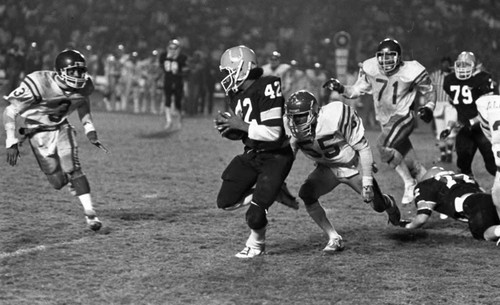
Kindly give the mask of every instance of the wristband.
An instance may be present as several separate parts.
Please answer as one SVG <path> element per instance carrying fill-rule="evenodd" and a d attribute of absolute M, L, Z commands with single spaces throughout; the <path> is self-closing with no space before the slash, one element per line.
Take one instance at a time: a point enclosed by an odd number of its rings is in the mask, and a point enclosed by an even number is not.
<path fill-rule="evenodd" d="M 85 134 L 88 134 L 90 132 L 95 131 L 95 129 L 94 125 L 90 122 L 86 122 L 86 124 L 85 122 L 83 126 L 84 128 Z"/>

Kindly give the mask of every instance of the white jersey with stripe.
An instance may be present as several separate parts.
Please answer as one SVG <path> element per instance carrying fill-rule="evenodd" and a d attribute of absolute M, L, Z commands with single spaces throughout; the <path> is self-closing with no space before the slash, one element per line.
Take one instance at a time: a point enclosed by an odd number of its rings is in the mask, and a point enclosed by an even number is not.
<path fill-rule="evenodd" d="M 353 108 L 339 101 L 334 101 L 320 108 L 315 129 L 315 136 L 313 140 L 309 139 L 298 139 L 292 136 L 291 140 L 291 144 L 294 149 L 299 149 L 310 159 L 320 164 L 333 168 L 357 169 L 359 159 L 358 152 L 352 147 L 363 139 L 364 135 L 364 128 L 362 121 Z M 287 128 L 287 133 L 291 134 L 288 128 L 287 118 L 285 116 L 285 128 Z M 350 176 L 357 171 L 346 175 Z"/>
<path fill-rule="evenodd" d="M 7 107 L 12 107 L 15 114 L 23 118 L 26 127 L 31 128 L 55 126 L 66 120 L 69 115 L 76 109 L 85 104 L 90 108 L 88 96 L 93 92 L 93 84 L 89 77 L 83 89 L 71 90 L 66 91 L 61 88 L 62 80 L 56 80 L 57 73 L 53 71 L 38 71 L 27 75 L 18 88 L 13 91 L 7 96 L 7 101 L 11 104 Z"/>
<path fill-rule="evenodd" d="M 419 83 L 428 76 L 426 68 L 416 61 L 404 61 L 395 73 L 388 76 L 380 70 L 376 57 L 373 57 L 363 62 L 357 82 L 351 88 L 359 94 L 372 94 L 375 108 L 376 119 L 383 125 L 387 123 L 392 116 L 397 115 L 405 116 L 410 110 L 410 108 L 415 99 Z"/>
<path fill-rule="evenodd" d="M 500 168 L 500 95 L 483 95 L 476 100 L 476 104 L 479 115 L 480 125 L 483 132 L 492 144 L 492 148 L 493 154 L 495 158 L 495 162 L 498 168 Z"/>

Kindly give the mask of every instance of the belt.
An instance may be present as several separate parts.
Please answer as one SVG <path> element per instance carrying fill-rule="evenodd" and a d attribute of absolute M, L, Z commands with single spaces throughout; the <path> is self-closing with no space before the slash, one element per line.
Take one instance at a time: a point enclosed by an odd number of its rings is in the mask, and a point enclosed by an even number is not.
<path fill-rule="evenodd" d="M 65 120 L 60 123 L 56 125 L 50 126 L 41 126 L 33 128 L 25 128 L 23 127 L 19 129 L 19 133 L 24 136 L 29 137 L 35 134 L 40 132 L 53 131 L 58 130 L 63 124 L 67 124 L 68 122 L 69 121 Z"/>

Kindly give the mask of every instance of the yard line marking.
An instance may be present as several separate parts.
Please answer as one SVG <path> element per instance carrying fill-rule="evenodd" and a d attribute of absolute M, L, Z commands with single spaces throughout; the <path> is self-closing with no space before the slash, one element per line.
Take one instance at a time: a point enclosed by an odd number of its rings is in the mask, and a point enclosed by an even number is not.
<path fill-rule="evenodd" d="M 13 252 L 4 252 L 0 253 L 0 259 L 19 256 L 31 253 L 41 251 L 39 252 L 44 251 L 50 248 L 54 248 L 67 245 L 73 245 L 82 243 L 88 238 L 84 237 L 82 238 L 70 241 L 63 242 L 47 245 L 39 245 L 35 247 L 29 248 L 19 249 Z"/>

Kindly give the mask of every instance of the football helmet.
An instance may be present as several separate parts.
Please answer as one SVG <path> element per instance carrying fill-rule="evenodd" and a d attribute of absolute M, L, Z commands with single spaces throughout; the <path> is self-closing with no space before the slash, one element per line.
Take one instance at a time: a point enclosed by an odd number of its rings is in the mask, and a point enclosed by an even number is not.
<path fill-rule="evenodd" d="M 426 171 L 426 173 L 422 176 L 421 181 L 436 177 L 437 175 L 448 174 L 452 174 L 455 172 L 447 170 L 442 167 L 438 166 L 435 166 Z"/>
<path fill-rule="evenodd" d="M 255 52 L 251 49 L 243 45 L 233 47 L 228 49 L 221 55 L 219 70 L 226 74 L 221 83 L 222 87 L 227 95 L 230 90 L 236 92 L 241 85 L 248 77 L 251 70 L 257 66 L 257 60 Z"/>
<path fill-rule="evenodd" d="M 457 59 L 454 64 L 454 68 L 456 77 L 460 80 L 464 80 L 469 79 L 472 75 L 476 66 L 476 60 L 475 56 L 472 52 L 464 51 L 458 55 Z"/>
<path fill-rule="evenodd" d="M 386 74 L 389 74 L 394 71 L 398 68 L 402 61 L 401 56 L 402 58 L 402 50 L 401 46 L 398 41 L 393 39 L 387 38 L 380 43 L 377 49 L 376 55 L 377 61 L 381 70 Z"/>
<path fill-rule="evenodd" d="M 55 61 L 55 70 L 66 85 L 71 88 L 78 89 L 83 88 L 86 82 L 87 78 L 87 71 L 86 61 L 83 54 L 76 50 L 66 49 L 58 54 Z"/>
<path fill-rule="evenodd" d="M 288 126 L 293 136 L 299 139 L 314 137 L 314 131 L 319 110 L 319 105 L 313 94 L 305 90 L 301 90 L 292 94 L 285 103 L 285 114 L 288 120 Z"/>

